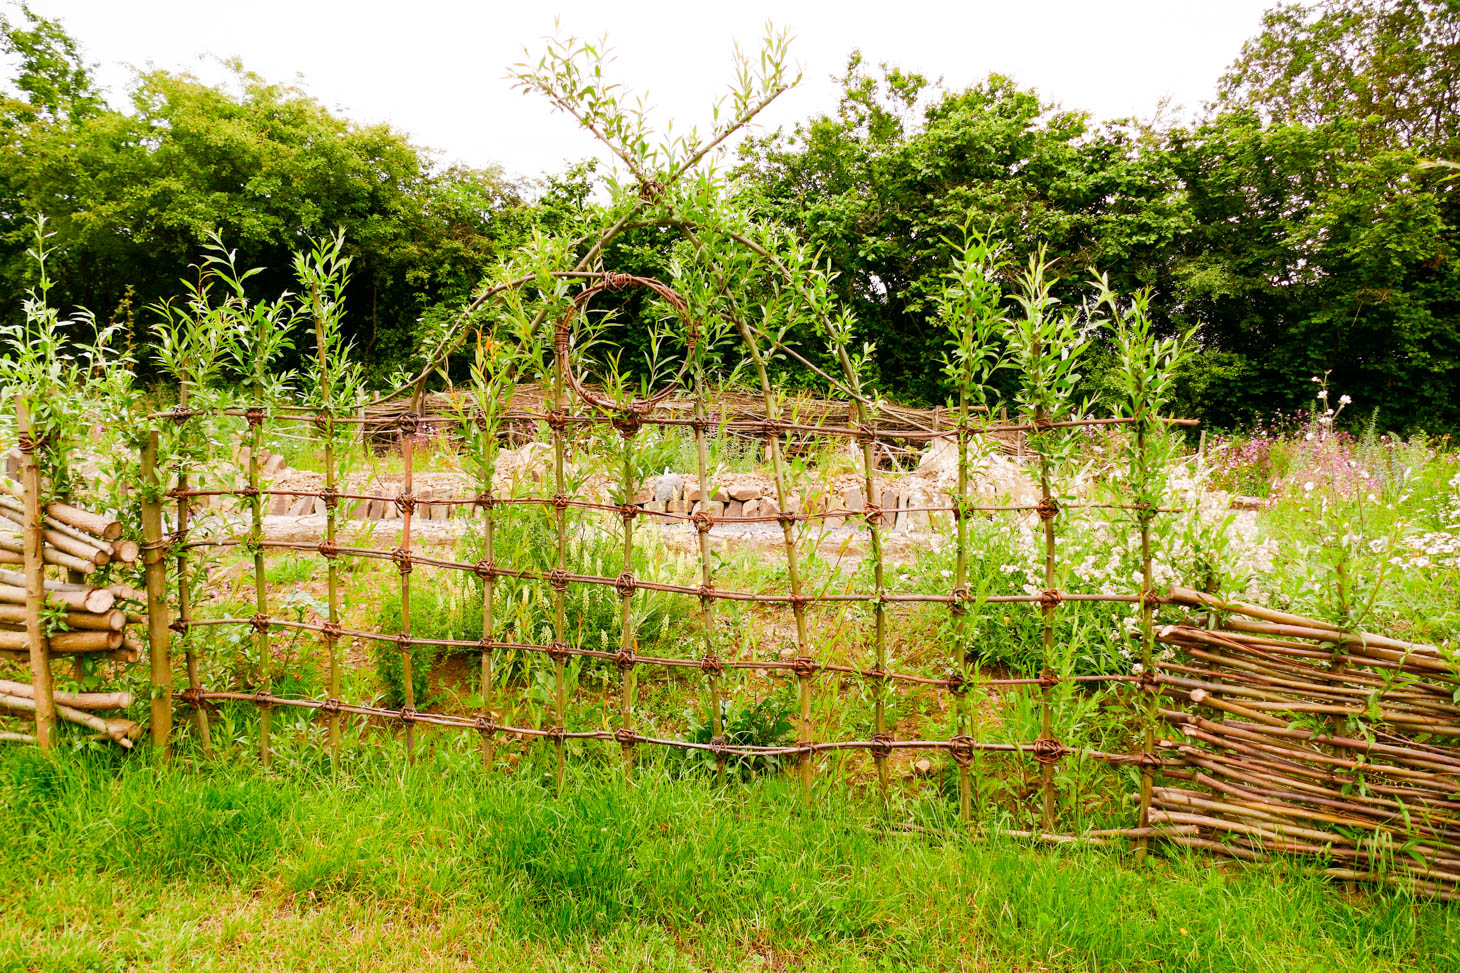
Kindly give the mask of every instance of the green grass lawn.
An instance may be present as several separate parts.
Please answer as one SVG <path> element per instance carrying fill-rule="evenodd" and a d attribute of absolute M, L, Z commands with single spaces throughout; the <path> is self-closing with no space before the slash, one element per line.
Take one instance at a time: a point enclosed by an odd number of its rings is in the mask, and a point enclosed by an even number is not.
<path fill-rule="evenodd" d="M 1302 866 L 1241 866 L 1165 851 L 1139 867 L 1126 849 L 1045 850 L 877 828 L 878 812 L 860 793 L 826 785 L 813 809 L 803 808 L 793 787 L 777 777 L 718 789 L 700 778 L 677 779 L 650 767 L 630 786 L 604 770 L 579 765 L 560 794 L 539 783 L 528 760 L 514 776 L 483 776 L 467 747 L 438 749 L 405 770 L 379 751 L 337 771 L 291 767 L 267 774 L 249 765 L 161 766 L 147 758 L 81 752 L 49 757 L 27 748 L 0 753 L 0 970 L 577 970 L 1342 970 L 1460 970 L 1460 909 L 1391 893 L 1352 894 L 1304 873 Z"/>

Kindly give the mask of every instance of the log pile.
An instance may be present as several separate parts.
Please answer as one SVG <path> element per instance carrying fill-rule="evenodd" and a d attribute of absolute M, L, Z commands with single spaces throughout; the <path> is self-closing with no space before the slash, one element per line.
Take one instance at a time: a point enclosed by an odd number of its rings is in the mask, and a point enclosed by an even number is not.
<path fill-rule="evenodd" d="M 1197 834 L 1171 833 L 1168 840 L 1246 859 L 1260 859 L 1274 852 L 1316 856 L 1335 879 L 1393 883 L 1446 899 L 1460 900 L 1460 750 L 1453 746 L 1460 735 L 1457 664 L 1436 648 L 1369 633 L 1344 632 L 1331 623 L 1175 588 L 1171 600 L 1210 612 L 1206 624 L 1169 625 L 1157 631 L 1157 640 L 1178 650 L 1158 665 L 1155 678 L 1169 704 L 1161 712 L 1179 736 L 1166 742 L 1188 769 L 1166 773 L 1168 785 L 1154 788 L 1151 822 L 1158 827 L 1198 828 Z"/>
<path fill-rule="evenodd" d="M 128 749 L 132 748 L 140 733 L 140 725 L 127 718 L 97 716 L 95 711 L 124 710 L 134 703 L 132 694 L 124 692 L 97 693 L 54 692 L 56 715 L 60 718 L 93 730 L 100 736 L 111 740 Z M 0 679 L 0 710 L 29 714 L 35 711 L 34 690 L 30 684 Z M 23 734 L 11 734 L 6 738 L 30 742 L 30 738 Z"/>
<path fill-rule="evenodd" d="M 880 439 L 897 440 L 900 434 L 916 434 L 953 428 L 953 411 L 941 406 L 926 410 L 882 402 L 876 419 Z M 514 443 L 531 440 L 536 422 L 522 422 L 519 417 L 544 414 L 552 410 L 551 393 L 537 382 L 516 385 L 503 428 L 509 440 Z M 846 399 L 825 399 L 800 394 L 783 403 L 783 416 L 808 425 L 849 426 L 855 421 L 850 404 Z M 419 420 L 429 425 L 448 426 L 456 421 L 467 400 L 461 391 L 431 393 L 421 398 Z M 761 394 L 723 392 L 715 396 L 711 411 L 719 415 L 758 421 L 768 418 Z M 368 421 L 367 438 L 390 437 L 394 430 L 380 431 L 392 420 L 412 411 L 412 399 L 405 397 L 373 403 L 363 411 Z M 688 396 L 668 398 L 657 407 L 658 414 L 691 416 L 694 406 L 693 400 Z M 1021 435 L 1012 431 L 989 436 L 996 448 L 1011 454 L 1019 451 Z M 922 438 L 907 451 L 913 455 L 921 452 Z M 797 437 L 791 436 L 785 445 L 794 451 Z"/>
<path fill-rule="evenodd" d="M 136 565 L 141 550 L 137 542 L 123 537 L 119 521 L 63 503 L 51 503 L 43 510 L 42 563 L 65 571 L 72 581 L 44 580 L 45 607 L 63 612 L 64 630 L 52 632 L 46 639 L 49 657 L 102 656 L 116 662 L 137 662 L 143 645 L 130 626 L 134 619 L 117 605 L 119 600 L 145 601 L 145 594 L 123 584 L 94 584 L 87 578 L 108 564 Z M 26 625 L 26 581 L 23 571 L 25 500 L 20 484 L 0 477 L 0 658 L 23 660 L 30 656 Z M 138 734 L 138 725 L 129 719 L 98 716 L 96 711 L 127 709 L 133 701 L 129 693 L 59 693 L 54 693 L 56 717 L 85 727 L 130 749 Z M 33 685 L 0 679 L 0 710 L 19 715 L 34 714 L 37 707 Z M 4 740 L 29 740 L 29 734 L 6 733 Z"/>

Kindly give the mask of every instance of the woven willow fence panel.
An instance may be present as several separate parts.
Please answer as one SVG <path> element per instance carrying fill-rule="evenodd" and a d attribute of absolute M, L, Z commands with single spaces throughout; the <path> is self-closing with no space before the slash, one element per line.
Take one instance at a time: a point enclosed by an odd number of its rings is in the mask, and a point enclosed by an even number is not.
<path fill-rule="evenodd" d="M 210 708 L 229 701 L 258 707 L 258 752 L 266 765 L 272 757 L 272 714 L 283 708 L 311 711 L 328 725 L 328 747 L 339 750 L 342 720 L 356 718 L 399 728 L 408 756 L 427 726 L 476 734 L 489 773 L 505 737 L 550 746 L 561 782 L 572 750 L 597 743 L 616 749 L 630 774 L 636 749 L 647 746 L 702 752 L 722 782 L 731 761 L 770 757 L 794 765 L 808 799 L 814 793 L 817 755 L 857 751 L 869 755 L 885 805 L 894 754 L 940 754 L 956 768 L 959 814 L 975 824 L 975 779 L 990 760 L 1025 761 L 1038 772 L 1030 810 L 1038 825 L 1014 834 L 1045 841 L 1128 841 L 1137 855 L 1156 839 L 1248 859 L 1282 851 L 1314 856 L 1336 878 L 1401 882 L 1426 893 L 1454 897 L 1460 881 L 1460 755 L 1449 744 L 1460 731 L 1454 665 L 1434 650 L 1177 588 L 1158 595 L 1152 582 L 1150 530 L 1153 519 L 1173 511 L 1128 505 L 1144 558 L 1139 587 L 1119 594 L 1059 591 L 1057 521 L 1076 504 L 1059 502 L 1037 449 L 1031 454 L 1041 491 L 1033 504 L 974 504 L 968 470 L 979 454 L 1025 434 L 1100 428 L 1139 438 L 1179 419 L 1055 417 L 1037 412 L 1008 421 L 968 408 L 948 410 L 937 430 L 899 413 L 892 432 L 879 428 L 876 404 L 850 400 L 841 419 L 786 415 L 754 336 L 741 332 L 761 397 L 739 413 L 731 400 L 712 400 L 703 361 L 694 354 L 697 330 L 684 301 L 659 281 L 613 274 L 590 277 L 554 333 L 550 378 L 532 408 L 511 407 L 511 390 L 461 417 L 468 426 L 548 429 L 552 473 L 536 495 L 495 496 L 488 462 L 472 497 L 423 500 L 413 488 L 421 407 L 344 414 L 301 406 L 249 406 L 213 416 L 236 424 L 250 448 L 242 486 L 195 488 L 183 469 L 162 491 L 152 446 L 141 464 L 161 498 L 144 503 L 154 742 L 165 748 L 172 728 L 170 640 L 179 639 L 188 686 L 174 698 L 186 708 L 204 753 L 209 749 Z M 956 558 L 946 591 L 904 594 L 887 590 L 886 511 L 878 503 L 877 456 L 950 439 L 958 453 L 958 484 L 945 503 L 902 509 L 951 519 Z M 636 398 L 608 397 L 582 371 L 574 324 L 597 295 L 627 288 L 647 288 L 681 317 L 689 349 L 671 382 Z M 725 519 L 714 503 L 707 441 L 726 432 L 762 439 L 776 500 L 775 511 L 747 519 L 779 527 L 787 588 L 774 593 L 720 587 L 710 534 Z M 616 434 L 627 444 L 655 426 L 692 437 L 699 505 L 682 511 L 648 509 L 631 501 L 639 483 L 626 459 L 614 503 L 574 492 L 570 456 L 586 431 Z M 1140 613 L 1140 664 L 1125 672 L 1060 675 L 1053 666 L 1058 613 L 1079 601 L 1123 603 Z M 970 517 L 1038 517 L 1043 586 L 1036 591 L 970 592 Z M 723 723 L 726 681 L 746 669 L 794 679 L 797 702 L 794 743 L 754 746 L 729 744 Z M 1038 612 L 1045 663 L 1036 677 L 995 678 L 979 671 L 974 636 L 963 622 L 972 606 L 1023 605 Z M 481 640 L 416 639 L 410 625 L 416 568 L 473 574 L 482 581 Z M 798 506 L 787 444 L 806 436 L 842 439 L 860 460 L 862 508 Z M 1106 767 L 1132 781 L 1131 820 L 1123 827 L 1063 833 L 1057 810 L 1060 770 L 1074 761 Z M 686 673 L 698 681 L 713 733 L 708 741 L 656 735 L 635 724 L 638 672 L 650 667 Z M 1120 753 L 1069 745 L 1055 723 L 1053 693 L 1071 682 L 1120 694 L 1139 745 Z M 807 584 L 797 530 L 835 518 L 866 532 L 867 588 L 821 594 Z M 471 715 L 418 710 L 411 648 L 423 641 L 476 655 L 482 707 Z M 400 625 L 393 631 L 361 631 L 342 625 L 340 564 L 350 558 L 389 561 L 399 576 Z M 892 612 L 917 603 L 946 606 L 952 635 L 944 676 L 897 671 L 888 660 Z M 253 614 L 200 618 L 190 601 L 199 550 L 233 546 L 252 555 Z M 718 605 L 747 602 L 791 616 L 796 648 L 791 657 L 719 657 L 714 636 Z M 341 699 L 342 650 L 350 640 L 399 649 L 404 702 L 398 709 Z M 634 576 L 643 518 L 691 525 L 697 537 L 699 583 L 669 583 Z M 350 432 L 399 441 L 403 470 L 397 493 L 342 491 L 333 443 Z M 265 563 L 270 549 L 326 560 L 329 601 L 317 618 L 292 617 L 270 602 Z M 319 490 L 272 490 L 261 469 L 266 426 L 319 436 L 324 484 Z M 542 726 L 499 722 L 502 659 L 523 654 L 551 662 L 550 719 Z M 673 656 L 640 653 L 634 601 L 651 592 L 694 602 L 693 653 Z M 263 670 L 251 691 L 203 685 L 200 631 L 218 626 L 248 630 Z M 969 697 L 989 688 L 1037 694 L 1040 730 L 1029 739 L 995 743 L 977 733 Z M 506 579 L 546 589 L 553 607 L 551 640 L 497 641 L 497 588 Z M 870 622 L 869 653 L 858 665 L 819 655 L 808 617 L 819 605 L 860 604 Z M 568 662 L 594 659 L 616 671 L 618 711 L 594 729 L 570 729 Z M 556 562 L 544 569 L 496 560 L 493 531 L 525 507 L 541 508 L 551 520 Z M 277 692 L 275 640 L 305 632 L 320 638 L 329 662 L 323 698 Z M 608 587 L 621 603 L 618 647 L 575 644 L 566 615 L 567 593 L 579 585 Z M 949 694 L 958 731 L 943 738 L 899 738 L 890 727 L 887 701 L 891 692 Z M 462 508 L 484 556 L 470 562 L 428 554 L 413 542 L 424 503 Z M 870 733 L 859 739 L 819 739 L 813 718 L 814 697 L 849 685 L 870 703 Z M 572 561 L 574 517 L 615 523 L 622 539 L 622 570 L 614 575 L 586 572 Z M 265 505 L 277 497 L 318 500 L 326 515 L 318 542 L 264 540 Z M 392 505 L 399 513 L 399 545 L 380 549 L 342 541 L 341 509 L 360 504 Z M 231 538 L 196 533 L 198 505 L 223 496 L 246 505 L 247 535 Z M 180 428 L 205 418 L 184 401 L 151 419 Z M 1298 727 L 1298 714 L 1331 719 L 1329 734 Z M 1159 605 L 1178 606 L 1183 624 L 1157 627 Z M 38 657 L 48 665 L 45 641 L 32 627 Z"/>

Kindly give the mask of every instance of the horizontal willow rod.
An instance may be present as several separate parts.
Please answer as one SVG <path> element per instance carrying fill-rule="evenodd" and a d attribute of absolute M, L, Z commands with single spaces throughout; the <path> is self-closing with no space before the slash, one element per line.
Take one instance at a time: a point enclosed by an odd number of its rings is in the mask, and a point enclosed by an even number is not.
<path fill-rule="evenodd" d="M 714 671 L 732 669 L 755 670 L 776 670 L 858 676 L 871 681 L 898 681 L 965 691 L 983 687 L 1096 683 L 1140 683 L 1140 677 L 1121 674 L 1100 674 L 1067 676 L 1051 675 L 1046 678 L 940 678 L 854 667 L 805 659 L 725 660 L 710 658 L 661 657 L 577 648 L 566 645 L 550 645 L 489 640 L 470 640 L 413 636 L 365 631 L 319 623 L 256 616 L 248 617 L 195 618 L 173 622 L 181 629 L 229 626 L 267 627 L 288 630 L 307 631 L 392 644 L 404 648 L 414 645 L 431 645 L 456 648 L 498 651 L 516 651 L 597 659 L 625 666 L 641 665 Z"/>
<path fill-rule="evenodd" d="M 613 513 L 623 517 L 642 517 L 698 523 L 741 525 L 752 523 L 811 522 L 833 519 L 853 520 L 916 512 L 956 514 L 959 508 L 951 505 L 884 507 L 868 504 L 861 509 L 837 508 L 812 512 L 791 512 L 745 517 L 727 517 L 722 515 L 649 510 L 634 504 L 615 504 L 556 497 L 461 497 L 439 498 L 407 494 L 363 494 L 321 490 L 262 489 L 256 492 L 258 496 L 339 500 L 376 501 L 402 506 L 457 506 L 490 507 L 513 505 L 568 507 Z M 1139 504 L 1090 503 L 1059 504 L 1058 510 L 1109 509 L 1147 511 L 1153 513 L 1182 513 L 1185 508 L 1150 508 Z M 164 495 L 170 498 L 231 497 L 246 499 L 256 495 L 252 490 L 172 489 Z M 969 505 L 962 508 L 965 512 L 1038 512 L 1045 508 L 1035 504 L 1001 505 Z"/>
<path fill-rule="evenodd" d="M 325 545 L 279 540 L 261 545 L 272 549 L 317 552 L 327 557 L 347 556 L 388 560 L 403 566 L 414 564 L 473 573 L 481 577 L 510 578 L 548 583 L 604 585 L 624 590 L 644 590 L 695 597 L 770 604 L 859 603 L 929 603 L 975 605 L 984 604 L 1044 604 L 1050 602 L 1140 603 L 1143 597 L 1138 594 L 1077 593 L 1053 590 L 1031 595 L 989 595 L 985 596 L 952 594 L 842 593 L 818 595 L 768 594 L 639 580 L 635 578 L 584 575 L 566 572 L 561 575 L 529 569 L 512 569 L 490 564 L 462 562 L 416 554 L 403 548 L 384 550 L 336 546 L 325 549 Z M 188 543 L 189 548 L 220 548 L 246 546 L 247 540 L 226 539 Z M 1161 604 L 1166 600 L 1158 596 L 1145 596 L 1145 604 Z"/>
<path fill-rule="evenodd" d="M 332 700 L 304 699 L 268 693 L 184 690 L 176 698 L 193 705 L 209 701 L 237 701 L 263 706 L 281 706 L 380 718 L 407 724 L 429 725 L 494 734 L 504 733 L 526 738 L 557 740 L 596 740 L 628 746 L 642 744 L 744 757 L 793 756 L 823 752 L 859 750 L 878 751 L 888 750 L 1011 753 L 1029 754 L 1042 762 L 1052 759 L 1080 758 L 1115 764 L 1137 764 L 1145 759 L 1144 753 L 1113 753 L 1091 749 L 1071 750 L 1061 748 L 1057 756 L 1050 757 L 1049 741 L 994 743 L 963 739 L 827 741 L 787 746 L 741 746 L 645 736 L 628 729 L 579 731 L 512 726 L 484 718 L 378 707 Z"/>
<path fill-rule="evenodd" d="M 575 415 L 511 410 L 499 417 L 502 422 L 529 421 L 586 425 L 612 425 L 616 418 L 629 417 L 637 424 L 664 426 L 692 426 L 754 432 L 770 435 L 789 432 L 883 442 L 890 440 L 933 440 L 951 437 L 956 430 L 905 430 L 880 434 L 875 426 L 829 426 L 759 418 L 736 419 L 711 416 L 702 421 L 691 416 L 655 416 L 652 411 L 631 410 Z M 329 417 L 320 413 L 296 415 L 238 409 L 212 410 L 174 409 L 152 414 L 149 419 L 184 421 L 206 414 L 250 418 L 250 413 L 268 421 L 322 424 L 327 421 L 334 423 L 415 429 L 423 420 L 415 413 L 377 417 Z M 975 435 L 1126 425 L 1145 420 L 1132 417 L 1112 417 L 1054 421 L 1042 423 L 1010 423 L 970 427 L 966 432 Z M 1197 419 L 1160 417 L 1159 422 L 1169 425 L 1194 427 L 1200 423 Z M 476 421 L 476 415 L 467 415 L 465 421 Z"/>

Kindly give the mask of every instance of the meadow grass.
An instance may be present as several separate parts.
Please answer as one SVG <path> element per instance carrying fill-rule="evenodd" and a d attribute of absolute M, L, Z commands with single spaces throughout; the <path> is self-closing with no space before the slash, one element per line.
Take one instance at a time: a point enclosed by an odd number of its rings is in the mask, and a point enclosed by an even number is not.
<path fill-rule="evenodd" d="M 1042 850 L 993 839 L 973 843 L 941 832 L 911 833 L 877 826 L 878 812 L 856 792 L 827 785 L 809 810 L 778 776 L 718 789 L 705 777 L 678 778 L 648 767 L 633 785 L 602 769 L 576 767 L 561 793 L 543 784 L 524 762 L 515 775 L 482 775 L 471 747 L 436 748 L 411 767 L 363 750 L 334 771 L 292 765 L 267 774 L 247 764 L 165 764 L 99 752 L 46 755 L 26 748 L 0 753 L 0 914 L 0 970 L 520 970 L 535 969 L 1138 970 L 1449 970 L 1460 968 L 1460 910 L 1391 892 L 1349 895 L 1297 866 L 1223 864 L 1166 850 L 1140 867 L 1127 849 Z"/>

